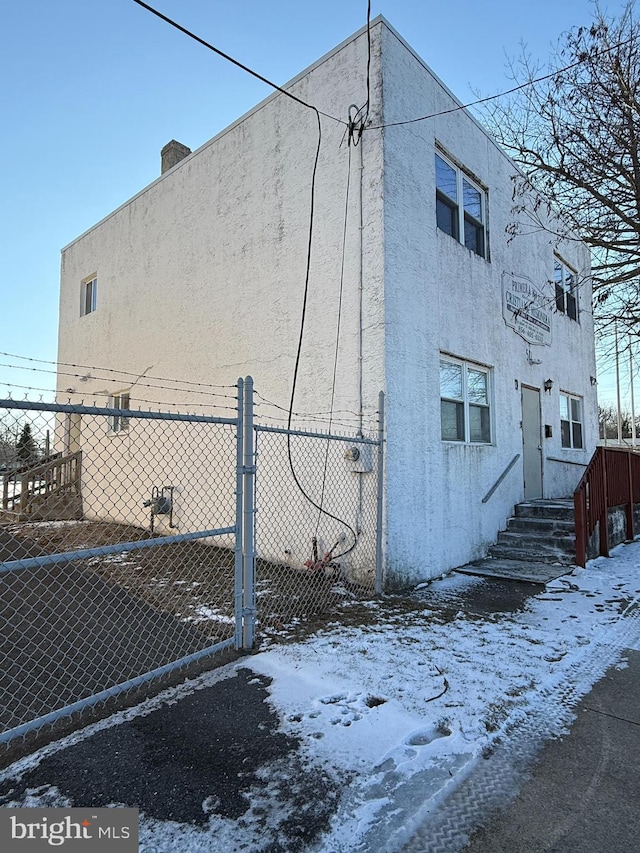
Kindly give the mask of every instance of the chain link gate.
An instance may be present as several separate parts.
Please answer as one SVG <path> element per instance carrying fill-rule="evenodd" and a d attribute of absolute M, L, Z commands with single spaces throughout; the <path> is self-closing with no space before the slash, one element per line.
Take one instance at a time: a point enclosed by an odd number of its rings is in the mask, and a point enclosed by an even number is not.
<path fill-rule="evenodd" d="M 378 437 L 335 435 L 259 425 L 253 418 L 253 380 L 238 380 L 236 417 L 228 418 L 66 404 L 0 400 L 0 696 L 0 750 L 55 723 L 118 698 L 137 700 L 141 688 L 156 690 L 225 649 L 252 649 L 258 629 L 262 636 L 277 635 L 281 629 L 357 597 L 368 596 L 381 588 L 382 450 L 383 398 L 381 394 Z"/>
<path fill-rule="evenodd" d="M 254 425 L 256 471 L 254 552 L 257 559 L 255 569 L 255 602 L 250 603 L 256 614 L 258 628 L 262 634 L 276 636 L 287 626 L 333 611 L 346 603 L 382 592 L 382 539 L 384 415 L 384 395 L 381 391 L 379 398 L 377 436 L 337 434 Z M 248 397 L 244 411 L 251 411 Z M 245 442 L 251 433 L 245 429 Z M 245 522 L 245 537 L 249 528 Z"/>
<path fill-rule="evenodd" d="M 187 668 L 223 650 L 242 646 L 242 515 L 243 381 L 238 382 L 237 416 L 230 418 L 7 400 L 0 401 L 0 650 L 3 701 L 0 706 L 0 747 L 119 696 L 136 695 L 142 686 L 162 687 L 170 673 L 187 673 Z"/>

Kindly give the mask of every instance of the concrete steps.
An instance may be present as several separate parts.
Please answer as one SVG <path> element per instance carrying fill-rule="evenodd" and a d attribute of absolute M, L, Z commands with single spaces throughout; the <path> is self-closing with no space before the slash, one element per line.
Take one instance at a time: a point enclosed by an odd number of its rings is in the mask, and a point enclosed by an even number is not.
<path fill-rule="evenodd" d="M 575 562 L 575 540 L 573 500 L 540 500 L 526 502 L 516 505 L 513 517 L 508 520 L 506 531 L 499 532 L 497 543 L 490 548 L 488 557 L 457 569 L 461 572 L 540 583 L 544 583 L 565 573 Z"/>
<path fill-rule="evenodd" d="M 573 565 L 575 558 L 575 544 L 573 506 L 572 501 L 548 501 L 542 500 L 522 503 L 516 506 L 514 516 L 509 519 L 506 530 L 499 533 L 497 543 L 489 549 L 490 557 L 512 560 L 558 563 L 565 565 Z"/>

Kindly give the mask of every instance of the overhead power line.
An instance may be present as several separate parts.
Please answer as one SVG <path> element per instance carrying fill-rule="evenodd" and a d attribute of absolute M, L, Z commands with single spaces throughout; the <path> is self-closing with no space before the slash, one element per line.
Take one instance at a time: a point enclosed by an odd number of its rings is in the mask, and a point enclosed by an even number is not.
<path fill-rule="evenodd" d="M 562 74 L 569 70 L 585 63 L 591 57 L 587 56 L 554 71 L 528 81 L 496 94 L 475 100 L 471 102 L 415 118 L 376 125 L 370 125 L 364 130 L 374 130 L 411 124 L 456 112 L 501 98 L 550 79 Z M 635 36 L 600 51 L 598 55 L 605 54 L 631 43 L 635 40 Z"/>
<path fill-rule="evenodd" d="M 234 65 L 305 107 L 311 109 L 332 120 L 344 125 L 348 123 L 334 116 L 324 112 L 293 94 L 224 52 L 186 28 L 141 0 L 134 0 L 134 2 L 159 18 Z"/>

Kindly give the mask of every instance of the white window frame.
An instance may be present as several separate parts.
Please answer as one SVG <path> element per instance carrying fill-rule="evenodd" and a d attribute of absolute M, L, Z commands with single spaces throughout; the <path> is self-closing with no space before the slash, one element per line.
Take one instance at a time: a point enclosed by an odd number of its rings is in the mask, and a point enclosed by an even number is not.
<path fill-rule="evenodd" d="M 130 393 L 128 390 L 119 392 L 109 397 L 109 407 L 113 409 L 130 409 Z M 115 433 L 126 432 L 129 428 L 129 418 L 113 414 L 109 419 L 109 428 L 110 432 Z"/>
<path fill-rule="evenodd" d="M 451 236 L 458 242 L 467 247 L 472 253 L 488 260 L 487 203 L 487 193 L 469 174 L 455 164 L 440 149 L 435 150 L 434 164 L 436 191 L 436 223 L 438 228 Z M 438 158 L 455 173 L 456 187 L 456 199 L 444 190 L 438 186 L 436 157 Z M 480 220 L 466 208 L 464 202 L 464 183 L 479 193 L 480 201 Z M 437 208 L 438 202 L 446 206 L 451 212 L 454 218 L 453 225 L 453 233 L 446 228 L 441 227 L 437 215 Z M 466 221 L 481 234 L 481 252 L 472 246 L 468 246 L 465 235 L 465 225 Z"/>
<path fill-rule="evenodd" d="M 577 395 L 562 391 L 560 393 L 560 426 L 561 446 L 565 449 L 584 449 L 584 413 L 583 398 Z M 579 426 L 579 434 L 580 442 L 576 444 L 575 426 Z M 568 443 L 565 439 L 562 428 L 564 423 L 567 425 L 567 431 Z M 576 406 L 572 404 L 577 404 L 577 419 L 575 415 Z"/>
<path fill-rule="evenodd" d="M 454 357 L 441 352 L 439 360 L 439 380 L 443 363 L 458 366 L 461 370 L 461 397 L 444 396 L 440 382 L 441 437 L 444 443 L 488 446 L 493 444 L 493 436 L 494 432 L 493 419 L 492 390 L 492 369 L 486 366 Z M 463 424 L 462 435 L 458 438 L 447 438 L 442 435 L 442 403 L 453 404 L 462 407 Z M 486 410 L 488 418 L 489 439 L 475 440 L 471 439 L 471 426 L 470 409 Z M 486 402 L 482 403 L 470 399 L 469 390 L 469 370 L 484 374 L 486 378 Z"/>
<path fill-rule="evenodd" d="M 97 307 L 97 275 L 94 274 L 81 282 L 81 301 L 80 312 L 81 316 L 85 316 L 96 311 Z"/>
<path fill-rule="evenodd" d="M 579 323 L 579 309 L 577 276 L 577 272 L 556 255 L 554 255 L 554 279 L 555 301 L 556 309 L 559 313 L 563 313 L 570 319 Z"/>

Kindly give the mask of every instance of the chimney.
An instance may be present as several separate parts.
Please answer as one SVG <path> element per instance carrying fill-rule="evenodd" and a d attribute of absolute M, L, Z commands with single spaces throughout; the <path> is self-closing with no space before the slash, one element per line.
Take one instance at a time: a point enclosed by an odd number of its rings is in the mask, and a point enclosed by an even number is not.
<path fill-rule="evenodd" d="M 161 174 L 163 174 L 172 168 L 191 153 L 191 149 L 176 140 L 171 140 L 161 149 Z"/>

